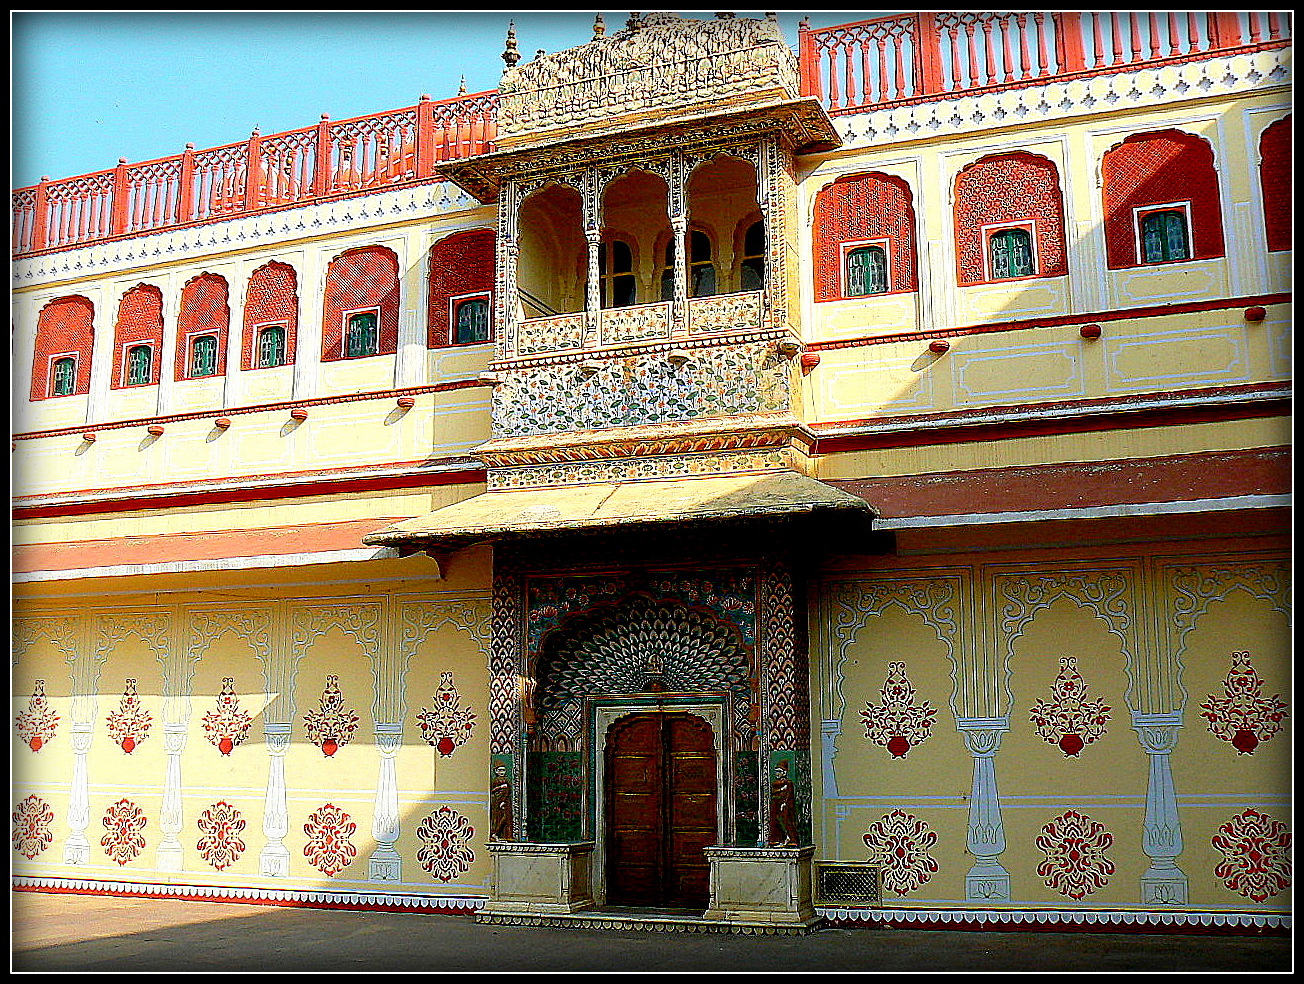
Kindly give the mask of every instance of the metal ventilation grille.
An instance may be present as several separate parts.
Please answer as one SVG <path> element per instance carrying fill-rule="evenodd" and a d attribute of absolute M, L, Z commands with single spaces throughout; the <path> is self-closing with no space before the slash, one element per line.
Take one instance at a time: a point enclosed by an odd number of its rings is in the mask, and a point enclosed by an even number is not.
<path fill-rule="evenodd" d="M 815 905 L 879 907 L 881 903 L 880 894 L 880 871 L 878 865 L 868 862 L 851 862 L 817 861 L 815 865 Z"/>

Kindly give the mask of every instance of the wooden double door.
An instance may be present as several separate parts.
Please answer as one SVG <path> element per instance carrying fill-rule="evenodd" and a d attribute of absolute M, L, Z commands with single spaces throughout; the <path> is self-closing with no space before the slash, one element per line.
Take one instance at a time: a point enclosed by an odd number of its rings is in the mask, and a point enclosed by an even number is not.
<path fill-rule="evenodd" d="M 617 721 L 610 729 L 605 757 L 605 860 L 608 904 L 628 906 L 705 909 L 709 903 L 709 863 L 702 849 L 717 842 L 717 763 L 712 730 L 708 722 L 687 713 L 634 713 Z"/>

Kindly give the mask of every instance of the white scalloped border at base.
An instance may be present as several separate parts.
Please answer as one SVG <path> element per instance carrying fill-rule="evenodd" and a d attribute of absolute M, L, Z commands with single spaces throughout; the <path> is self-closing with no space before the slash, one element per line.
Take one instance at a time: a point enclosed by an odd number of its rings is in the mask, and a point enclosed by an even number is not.
<path fill-rule="evenodd" d="M 1108 910 L 957 909 L 846 909 L 817 907 L 816 912 L 830 924 L 845 925 L 869 924 L 881 928 L 965 929 L 994 931 L 1015 930 L 1123 932 L 1132 931 L 1155 932 L 1171 931 L 1188 933 L 1290 931 L 1292 922 L 1290 914 L 1200 911 Z"/>
<path fill-rule="evenodd" d="M 248 887 L 176 884 L 167 885 L 78 879 L 13 877 L 10 886 L 17 891 L 98 895 L 270 905 L 386 911 L 419 911 L 448 914 L 472 914 L 487 902 L 487 898 L 438 896 L 385 892 L 338 892 L 272 889 Z"/>

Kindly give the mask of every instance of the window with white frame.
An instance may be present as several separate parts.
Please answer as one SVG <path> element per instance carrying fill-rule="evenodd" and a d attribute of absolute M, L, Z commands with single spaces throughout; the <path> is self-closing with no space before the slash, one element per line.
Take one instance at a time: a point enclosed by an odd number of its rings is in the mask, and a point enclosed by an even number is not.
<path fill-rule="evenodd" d="M 859 297 L 889 292 L 891 288 L 890 265 L 890 245 L 887 239 L 868 241 L 842 243 L 843 260 L 842 267 L 844 297 Z"/>
<path fill-rule="evenodd" d="M 1143 264 L 1152 264 L 1189 260 L 1192 256 L 1190 214 L 1190 202 L 1179 202 L 1135 208 L 1134 217 L 1137 239 L 1137 255 Z"/>
<path fill-rule="evenodd" d="M 125 357 L 125 385 L 129 386 L 146 385 L 152 383 L 153 373 L 153 349 L 151 345 L 145 344 L 138 344 L 127 347 Z"/>
<path fill-rule="evenodd" d="M 473 294 L 461 295 L 450 298 L 450 306 L 451 344 L 472 344 L 490 341 L 491 307 L 489 292 L 479 292 Z"/>
<path fill-rule="evenodd" d="M 373 308 L 344 313 L 344 357 L 351 358 L 374 356 L 379 352 L 379 308 Z"/>
<path fill-rule="evenodd" d="M 50 396 L 64 396 L 73 395 L 76 387 L 76 357 L 71 355 L 65 355 L 52 358 L 50 374 Z"/>
<path fill-rule="evenodd" d="M 255 365 L 259 368 L 278 367 L 286 364 L 286 327 L 282 324 L 272 324 L 259 327 L 257 333 L 257 361 Z"/>
<path fill-rule="evenodd" d="M 218 340 L 216 336 L 211 334 L 192 335 L 190 342 L 189 368 L 188 375 L 191 379 L 212 376 L 217 374 L 218 360 Z"/>
<path fill-rule="evenodd" d="M 1036 237 L 1035 223 L 1025 223 L 983 226 L 987 280 L 1003 280 L 1034 276 L 1037 272 Z"/>

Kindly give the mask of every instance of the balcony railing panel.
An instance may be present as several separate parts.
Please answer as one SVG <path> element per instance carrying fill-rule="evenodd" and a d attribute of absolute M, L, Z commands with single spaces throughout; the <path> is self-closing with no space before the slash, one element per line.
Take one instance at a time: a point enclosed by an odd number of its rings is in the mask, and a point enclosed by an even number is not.
<path fill-rule="evenodd" d="M 424 97 L 415 107 L 334 123 L 324 116 L 316 126 L 264 136 L 256 131 L 247 141 L 196 151 L 189 147 L 181 155 L 135 164 L 120 162 L 118 168 L 15 190 L 12 201 L 12 255 L 79 246 L 118 236 L 144 234 L 188 224 L 220 221 L 263 209 L 299 205 L 340 195 L 370 191 L 433 178 L 436 163 L 490 152 L 497 133 L 497 93 L 487 92 L 436 102 Z"/>
<path fill-rule="evenodd" d="M 821 99 L 833 116 L 909 100 L 945 97 L 997 86 L 1025 84 L 1087 72 L 1119 71 L 1144 64 L 1211 55 L 1223 50 L 1288 45 L 1291 34 L 1289 15 L 1281 12 L 1207 12 L 1119 11 L 1089 12 L 980 12 L 902 14 L 816 30 L 800 29 L 802 94 Z"/>

